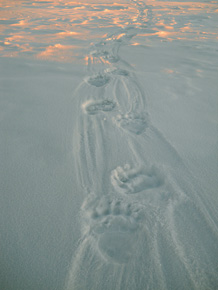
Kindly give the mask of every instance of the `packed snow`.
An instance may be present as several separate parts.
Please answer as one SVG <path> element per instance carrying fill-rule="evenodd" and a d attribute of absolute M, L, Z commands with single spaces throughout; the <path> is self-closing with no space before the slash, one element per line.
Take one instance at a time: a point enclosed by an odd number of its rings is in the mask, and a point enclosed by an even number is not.
<path fill-rule="evenodd" d="M 1 123 L 0 136 L 1 156 L 0 177 L 1 193 L 0 289 L 7 290 L 185 290 L 214 290 L 218 289 L 218 114 L 218 1 L 197 1 L 115 0 L 83 0 L 79 2 L 64 0 L 1 0 L 0 5 L 0 117 Z"/>

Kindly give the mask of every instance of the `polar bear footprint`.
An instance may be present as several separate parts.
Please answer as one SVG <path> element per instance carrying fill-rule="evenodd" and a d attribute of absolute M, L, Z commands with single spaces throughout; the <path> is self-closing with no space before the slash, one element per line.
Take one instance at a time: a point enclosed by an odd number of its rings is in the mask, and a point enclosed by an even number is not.
<path fill-rule="evenodd" d="M 119 166 L 112 171 L 111 174 L 111 182 L 116 190 L 121 193 L 129 194 L 133 194 L 151 190 L 153 188 L 157 188 L 164 184 L 164 178 L 160 171 L 154 166 L 142 169 L 143 168 L 131 168 L 130 164 L 125 164 L 123 167 Z"/>
<path fill-rule="evenodd" d="M 136 232 L 138 231 L 140 224 L 140 218 L 141 210 L 139 205 L 128 203 L 121 199 L 116 198 L 112 199 L 107 196 L 104 196 L 100 198 L 88 198 L 83 205 L 83 210 L 86 217 L 86 226 L 89 226 L 88 235 L 91 235 L 95 239 L 98 252 L 107 262 L 122 264 L 127 263 L 134 254 L 134 250 L 137 240 Z"/>

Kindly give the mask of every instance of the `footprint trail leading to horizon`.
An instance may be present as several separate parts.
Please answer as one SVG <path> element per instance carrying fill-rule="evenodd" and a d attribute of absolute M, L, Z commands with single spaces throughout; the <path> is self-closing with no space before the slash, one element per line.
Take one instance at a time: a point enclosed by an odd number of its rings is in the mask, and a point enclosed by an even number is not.
<path fill-rule="evenodd" d="M 142 90 L 132 66 L 122 57 L 121 48 L 130 44 L 131 40 L 141 31 L 149 30 L 152 23 L 152 9 L 142 1 L 130 1 L 138 11 L 136 15 L 128 20 L 123 28 L 114 26 L 114 33 L 109 33 L 100 42 L 90 45 L 90 51 L 87 57 L 87 76 L 73 93 L 79 112 L 74 139 L 74 151 L 79 180 L 84 194 L 84 200 L 80 211 L 81 229 L 81 237 L 72 264 L 66 284 L 66 290 L 108 289 L 112 290 L 176 289 L 173 280 L 185 287 L 177 289 L 212 289 L 216 282 L 218 283 L 215 270 L 218 265 L 215 255 L 217 244 L 217 235 L 212 219 L 198 196 L 201 191 L 176 150 L 152 123 L 149 116 L 149 109 L 146 102 L 146 93 Z M 208 263 L 212 266 L 210 275 L 205 275 Z M 196 237 L 196 247 L 189 246 Z"/>

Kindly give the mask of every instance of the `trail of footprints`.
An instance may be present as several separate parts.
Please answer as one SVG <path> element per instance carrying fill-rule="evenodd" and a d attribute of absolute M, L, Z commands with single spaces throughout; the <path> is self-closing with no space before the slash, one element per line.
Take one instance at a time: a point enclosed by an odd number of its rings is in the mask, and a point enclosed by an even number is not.
<path fill-rule="evenodd" d="M 90 193 L 85 200 L 82 206 L 83 231 L 84 235 L 95 240 L 96 248 L 102 258 L 111 263 L 126 264 L 134 254 L 134 246 L 136 242 L 136 235 L 141 226 L 143 214 L 143 208 L 134 196 L 143 193 L 146 200 L 146 192 L 152 192 L 164 186 L 165 181 L 162 173 L 155 166 L 144 168 L 131 167 L 128 163 L 124 165 L 116 167 L 108 177 L 110 180 L 115 193 L 100 196 L 96 193 Z M 119 46 L 122 41 L 127 42 L 136 34 L 124 33 L 120 35 L 108 38 L 103 42 L 96 44 L 97 49 L 90 53 L 90 57 L 107 60 L 111 64 L 118 63 L 120 59 L 118 55 Z M 112 122 L 119 128 L 136 136 L 144 132 L 149 125 L 147 114 L 131 111 L 126 113 L 122 113 L 112 117 Z M 131 74 L 127 70 L 112 66 L 99 73 L 90 76 L 85 79 L 86 83 L 95 88 L 103 88 L 109 84 L 113 78 L 128 78 L 131 82 Z M 85 114 L 92 116 L 100 113 L 108 113 L 114 111 L 117 106 L 116 100 L 111 99 L 106 99 L 102 96 L 97 100 L 93 98 L 87 101 L 82 104 L 82 109 Z M 109 42 L 113 42 L 115 46 L 118 46 L 117 53 L 112 54 L 103 49 L 97 47 L 104 47 Z M 131 201 L 127 202 L 124 200 L 125 196 L 132 196 Z M 128 33 L 128 26 L 126 30 Z"/>
<path fill-rule="evenodd" d="M 110 177 L 114 190 L 108 194 L 99 196 L 94 193 L 90 193 L 85 200 L 82 206 L 83 234 L 87 237 L 94 239 L 94 243 L 97 251 L 103 259 L 110 263 L 123 264 L 127 263 L 134 255 L 134 251 L 137 241 L 137 237 L 140 233 L 143 226 L 146 220 L 145 218 L 148 207 L 155 207 L 154 201 L 156 198 L 159 205 L 160 199 L 167 201 L 171 197 L 165 182 L 164 177 L 160 170 L 154 166 L 145 169 L 141 168 L 132 168 L 128 163 L 123 166 L 119 166 L 112 171 Z M 134 197 L 134 195 L 139 194 L 147 195 L 147 191 L 152 197 L 144 200 L 144 203 Z"/>

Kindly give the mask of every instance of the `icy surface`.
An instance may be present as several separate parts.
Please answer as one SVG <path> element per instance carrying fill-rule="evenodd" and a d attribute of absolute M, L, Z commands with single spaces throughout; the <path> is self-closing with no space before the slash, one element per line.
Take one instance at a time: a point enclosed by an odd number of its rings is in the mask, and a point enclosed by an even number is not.
<path fill-rule="evenodd" d="M 0 175 L 1 195 L 0 206 L 1 230 L 0 253 L 0 289 L 9 290 L 143 290 L 147 289 L 156 290 L 218 290 L 218 178 L 218 82 L 218 1 L 144 1 L 130 0 L 106 1 L 92 0 L 78 2 L 65 0 L 11 1 L 2 0 L 0 4 L 0 119 L 1 123 L 0 134 Z"/>

